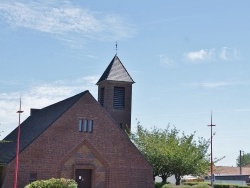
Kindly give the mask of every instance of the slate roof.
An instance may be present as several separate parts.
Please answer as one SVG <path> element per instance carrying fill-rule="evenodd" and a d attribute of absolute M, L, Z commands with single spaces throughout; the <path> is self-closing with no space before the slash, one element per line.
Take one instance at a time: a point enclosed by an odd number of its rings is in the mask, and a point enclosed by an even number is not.
<path fill-rule="evenodd" d="M 120 60 L 116 54 L 104 72 L 100 78 L 97 83 L 97 86 L 101 81 L 108 80 L 113 81 L 117 81 L 133 83 L 135 82 L 133 80 Z"/>
<path fill-rule="evenodd" d="M 20 124 L 20 130 L 21 128 L 20 135 L 20 152 L 22 151 L 28 146 L 40 135 L 54 122 L 63 114 L 83 96 L 87 93 L 89 93 L 89 91 L 85 91 L 76 95 L 61 101 L 36 111 L 24 121 Z M 0 143 L 0 164 L 6 164 L 10 162 L 15 158 L 16 154 L 16 143 L 18 128 L 16 128 L 8 135 L 3 139 L 10 142 L 4 143 Z"/>

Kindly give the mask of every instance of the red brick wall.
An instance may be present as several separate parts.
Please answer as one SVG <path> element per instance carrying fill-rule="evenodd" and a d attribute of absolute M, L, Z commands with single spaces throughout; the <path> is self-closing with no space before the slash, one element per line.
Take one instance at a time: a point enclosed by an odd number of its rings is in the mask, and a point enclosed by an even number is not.
<path fill-rule="evenodd" d="M 123 129 L 125 129 L 126 124 L 130 130 L 131 128 L 131 116 L 132 96 L 132 83 L 109 81 L 103 81 L 100 83 L 99 84 L 98 88 L 99 92 L 98 101 L 100 101 L 100 91 L 104 86 L 105 90 L 104 107 L 112 117 L 117 123 L 119 125 L 121 122 L 123 125 Z M 125 89 L 125 109 L 123 110 L 117 110 L 113 108 L 113 101 L 114 87 L 124 87 Z"/>
<path fill-rule="evenodd" d="M 19 155 L 19 168 L 18 187 L 22 188 L 29 182 L 29 173 L 37 173 L 37 178 L 42 179 L 57 178 L 61 177 L 74 179 L 74 169 L 79 168 L 88 168 L 93 169 L 92 178 L 92 188 L 119 188 L 153 188 L 153 173 L 152 168 L 145 159 L 130 141 L 126 134 L 120 129 L 107 113 L 91 95 L 87 93 L 74 105 L 55 122 Z M 78 118 L 92 119 L 94 122 L 93 133 L 78 132 Z M 14 160 L 9 164 L 3 188 L 9 188 L 13 186 Z"/>

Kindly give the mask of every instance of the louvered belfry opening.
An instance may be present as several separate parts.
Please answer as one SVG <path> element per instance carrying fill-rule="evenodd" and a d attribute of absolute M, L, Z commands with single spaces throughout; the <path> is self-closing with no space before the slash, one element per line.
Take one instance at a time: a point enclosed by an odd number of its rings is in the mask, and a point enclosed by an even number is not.
<path fill-rule="evenodd" d="M 125 107 L 125 88 L 123 87 L 114 87 L 114 91 L 113 104 L 114 109 L 123 110 Z"/>
<path fill-rule="evenodd" d="M 100 102 L 101 106 L 105 107 L 104 106 L 105 94 L 105 89 L 106 88 L 102 87 L 100 93 Z"/>

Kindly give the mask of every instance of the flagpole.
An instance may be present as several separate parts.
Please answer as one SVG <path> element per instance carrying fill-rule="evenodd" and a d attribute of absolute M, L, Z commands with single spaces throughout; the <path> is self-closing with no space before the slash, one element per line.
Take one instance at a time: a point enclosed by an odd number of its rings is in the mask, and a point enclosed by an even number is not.
<path fill-rule="evenodd" d="M 20 139 L 20 117 L 22 112 L 23 114 L 23 111 L 21 109 L 21 96 L 20 99 L 20 106 L 18 111 L 17 112 L 19 115 L 18 130 L 17 138 L 16 149 L 16 163 L 15 168 L 14 183 L 14 188 L 17 188 L 17 183 L 18 171 L 19 155 Z"/>
<path fill-rule="evenodd" d="M 210 133 L 211 139 L 210 137 L 211 141 L 210 139 L 211 145 L 211 157 L 210 161 L 211 159 L 210 164 L 211 178 L 211 187 L 214 188 L 214 183 L 215 179 L 214 181 L 213 168 L 213 144 L 212 140 L 213 138 L 213 134 L 212 127 L 217 125 L 213 125 L 212 122 L 212 110 L 211 112 L 211 124 L 207 126 L 210 126 L 211 128 Z"/>

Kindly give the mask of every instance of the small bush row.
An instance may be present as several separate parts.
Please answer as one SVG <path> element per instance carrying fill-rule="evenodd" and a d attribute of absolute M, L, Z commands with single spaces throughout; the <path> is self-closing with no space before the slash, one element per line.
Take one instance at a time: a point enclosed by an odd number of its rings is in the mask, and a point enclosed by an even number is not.
<path fill-rule="evenodd" d="M 61 178 L 59 179 L 51 178 L 53 179 L 45 180 L 38 180 L 31 183 L 25 186 L 25 188 L 77 188 L 77 184 L 74 180 Z"/>
<path fill-rule="evenodd" d="M 155 182 L 155 188 L 162 188 L 163 185 L 165 185 L 165 183 Z"/>
<path fill-rule="evenodd" d="M 183 183 L 181 185 L 177 186 L 173 184 L 169 184 L 155 183 L 155 188 L 178 188 L 176 187 L 181 188 L 211 188 L 211 185 L 207 182 L 187 182 Z M 214 188 L 250 188 L 249 186 L 226 184 L 214 184 Z"/>
<path fill-rule="evenodd" d="M 226 184 L 214 184 L 214 188 L 249 188 L 249 186 L 238 185 Z"/>
<path fill-rule="evenodd" d="M 210 185 L 209 182 L 183 182 L 183 185 L 196 186 L 200 185 L 198 186 L 207 185 L 209 186 Z"/>
<path fill-rule="evenodd" d="M 219 184 L 215 183 L 214 186 L 214 188 L 250 188 L 249 186 L 240 185 L 226 184 Z M 203 185 L 206 186 L 204 185 L 209 185 L 207 186 L 211 187 L 211 183 L 209 182 L 201 182 L 203 183 L 199 182 L 186 182 L 182 184 L 187 185 L 195 187 L 199 186 L 199 187 Z"/>

